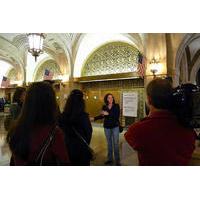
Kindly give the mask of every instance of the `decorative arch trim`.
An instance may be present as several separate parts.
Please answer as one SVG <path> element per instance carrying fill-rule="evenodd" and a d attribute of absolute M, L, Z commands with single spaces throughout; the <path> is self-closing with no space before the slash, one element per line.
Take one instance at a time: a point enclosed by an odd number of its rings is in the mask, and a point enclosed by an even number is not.
<path fill-rule="evenodd" d="M 115 42 L 109 42 L 105 44 L 104 44 L 97 48 L 92 52 L 89 55 L 86 59 L 83 65 L 81 73 L 81 77 L 88 76 L 93 76 L 111 74 L 124 73 L 135 72 L 137 71 L 138 59 L 139 50 L 134 46 L 128 43 L 119 41 L 118 42 L 114 41 Z"/>
<path fill-rule="evenodd" d="M 44 59 L 40 61 L 40 64 L 39 62 L 34 72 L 33 78 L 34 82 L 43 80 L 44 71 L 46 68 L 51 70 L 52 72 L 53 70 L 54 76 L 54 80 L 56 76 L 61 75 L 61 71 L 59 66 L 56 61 L 50 58 L 44 58 Z M 52 65 L 50 64 L 54 64 L 54 68 Z M 50 62 L 49 66 L 48 63 L 48 62 Z"/>

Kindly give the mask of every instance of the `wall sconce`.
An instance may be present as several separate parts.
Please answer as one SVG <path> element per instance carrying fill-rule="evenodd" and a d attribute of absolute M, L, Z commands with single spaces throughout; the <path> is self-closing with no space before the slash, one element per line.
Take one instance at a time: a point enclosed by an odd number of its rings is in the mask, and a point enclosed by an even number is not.
<path fill-rule="evenodd" d="M 156 73 L 159 71 L 160 65 L 159 61 L 154 58 L 153 58 L 150 63 L 150 70 L 153 74 L 153 78 L 157 77 L 156 76 Z"/>

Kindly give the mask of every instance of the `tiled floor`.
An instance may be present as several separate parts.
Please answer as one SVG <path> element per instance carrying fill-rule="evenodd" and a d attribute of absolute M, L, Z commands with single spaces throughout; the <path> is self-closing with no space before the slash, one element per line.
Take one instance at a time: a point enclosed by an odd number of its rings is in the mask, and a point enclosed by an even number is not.
<path fill-rule="evenodd" d="M 106 159 L 107 150 L 106 141 L 106 140 L 102 126 L 95 124 L 93 124 L 93 134 L 91 144 L 91 146 L 94 150 L 96 155 L 96 159 L 90 163 L 93 166 L 103 166 Z M 131 149 L 129 145 L 125 142 L 123 135 L 125 133 L 121 133 L 123 134 L 120 134 L 120 149 L 121 165 L 126 166 L 137 166 L 138 164 L 137 153 Z M 0 166 L 5 165 L 9 165 L 10 156 L 10 152 L 8 146 L 5 141 L 6 137 L 6 131 L 4 130 L 3 119 L 4 121 L 4 117 L 0 112 Z M 200 166 L 200 142 L 198 141 L 197 140 L 196 146 L 191 163 L 191 165 L 196 165 Z"/>

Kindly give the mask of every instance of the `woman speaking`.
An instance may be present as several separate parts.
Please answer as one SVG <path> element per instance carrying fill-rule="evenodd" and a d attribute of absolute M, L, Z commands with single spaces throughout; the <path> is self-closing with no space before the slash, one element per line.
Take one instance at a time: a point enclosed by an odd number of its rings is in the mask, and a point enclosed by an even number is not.
<path fill-rule="evenodd" d="M 109 93 L 105 95 L 104 100 L 105 105 L 103 105 L 101 113 L 101 115 L 95 117 L 94 120 L 95 121 L 99 119 L 103 119 L 104 117 L 104 125 L 103 123 L 106 138 L 107 140 L 107 145 L 108 151 L 107 160 L 104 164 L 109 165 L 113 163 L 113 146 L 114 148 L 115 165 L 120 165 L 119 146 L 119 123 L 120 109 L 119 104 L 116 104 L 114 98 L 112 94 Z"/>

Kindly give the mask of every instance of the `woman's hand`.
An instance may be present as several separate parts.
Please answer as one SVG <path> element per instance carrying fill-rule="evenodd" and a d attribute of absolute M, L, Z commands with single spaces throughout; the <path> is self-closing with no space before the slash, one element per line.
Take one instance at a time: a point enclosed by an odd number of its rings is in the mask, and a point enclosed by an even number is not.
<path fill-rule="evenodd" d="M 101 114 L 105 116 L 109 115 L 110 114 L 106 111 L 102 111 Z"/>

